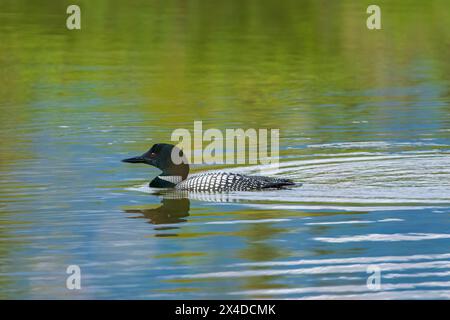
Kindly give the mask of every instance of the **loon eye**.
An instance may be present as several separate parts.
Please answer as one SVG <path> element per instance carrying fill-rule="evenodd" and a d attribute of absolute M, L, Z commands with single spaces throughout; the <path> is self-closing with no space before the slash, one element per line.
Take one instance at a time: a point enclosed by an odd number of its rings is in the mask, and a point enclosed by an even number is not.
<path fill-rule="evenodd" d="M 154 158 L 156 155 L 157 154 L 153 152 L 150 154 L 150 158 Z"/>

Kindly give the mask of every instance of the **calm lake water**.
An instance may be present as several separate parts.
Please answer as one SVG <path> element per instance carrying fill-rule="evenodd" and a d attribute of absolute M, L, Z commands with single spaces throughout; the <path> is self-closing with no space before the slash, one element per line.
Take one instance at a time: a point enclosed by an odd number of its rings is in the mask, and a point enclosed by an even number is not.
<path fill-rule="evenodd" d="M 365 27 L 367 1 L 127 1 L 82 1 L 82 30 L 67 31 L 65 2 L 1 0 L 0 7 L 0 135 L 0 298 L 13 299 L 106 299 L 208 299 L 273 298 L 278 299 L 357 298 L 450 298 L 450 7 L 448 1 L 376 1 L 382 8 L 382 30 L 370 31 Z M 153 143 L 168 142 L 175 128 L 192 129 L 194 120 L 202 120 L 204 128 L 280 128 L 280 170 L 265 173 L 304 183 L 290 190 L 220 194 L 182 194 L 148 189 L 148 181 L 160 172 L 151 166 L 123 164 L 119 160 L 145 152 Z M 66 289 L 66 269 L 70 265 L 80 265 L 82 290 Z M 371 290 L 366 286 L 368 266 L 381 269 L 381 290 Z M 258 174 L 261 167 L 235 165 L 224 169 Z M 195 173 L 216 168 L 212 166 L 196 166 Z"/>

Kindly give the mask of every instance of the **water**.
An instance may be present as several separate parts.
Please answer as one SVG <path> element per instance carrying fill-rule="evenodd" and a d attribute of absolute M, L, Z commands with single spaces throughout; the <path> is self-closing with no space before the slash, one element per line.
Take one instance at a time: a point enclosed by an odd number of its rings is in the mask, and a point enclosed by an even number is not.
<path fill-rule="evenodd" d="M 450 105 L 448 48 L 450 39 L 450 12 L 447 1 L 382 1 L 383 31 L 369 32 L 365 27 L 365 6 L 349 1 L 224 2 L 220 3 L 135 1 L 128 5 L 104 1 L 82 3 L 82 31 L 65 30 L 65 6 L 42 1 L 3 1 L 0 5 L 0 70 L 3 80 L 0 89 L 0 196 L 0 298 L 137 299 L 250 298 L 302 299 L 370 298 L 450 298 Z M 169 142 L 171 132 L 177 128 L 192 129 L 194 120 L 203 120 L 204 128 L 280 128 L 280 171 L 258 166 L 229 166 L 224 169 L 252 174 L 264 169 L 266 174 L 293 179 L 304 184 L 288 190 L 221 194 L 190 194 L 149 189 L 146 183 L 159 172 L 155 168 L 120 163 L 121 158 L 140 154 L 156 142 Z M 82 274 L 82 290 L 66 289 L 67 266 L 79 264 Z M 381 270 L 381 290 L 372 290 L 366 286 L 369 266 Z M 216 168 L 212 166 L 196 166 L 195 173 Z"/>

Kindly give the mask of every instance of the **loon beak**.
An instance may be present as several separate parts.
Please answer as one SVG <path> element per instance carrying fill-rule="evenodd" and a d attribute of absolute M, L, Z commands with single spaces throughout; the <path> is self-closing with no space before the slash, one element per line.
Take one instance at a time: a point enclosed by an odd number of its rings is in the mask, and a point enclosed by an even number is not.
<path fill-rule="evenodd" d="M 142 156 L 138 156 L 134 157 L 121 160 L 123 161 L 121 162 L 130 163 L 146 163 L 146 161 L 144 157 Z"/>

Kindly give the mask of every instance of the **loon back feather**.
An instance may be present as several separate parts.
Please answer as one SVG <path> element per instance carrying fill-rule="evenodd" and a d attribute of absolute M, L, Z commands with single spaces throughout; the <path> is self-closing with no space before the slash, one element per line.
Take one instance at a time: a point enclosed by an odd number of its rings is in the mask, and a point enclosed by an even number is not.
<path fill-rule="evenodd" d="M 282 179 L 259 176 L 248 176 L 240 174 L 225 172 L 210 172 L 206 173 L 203 173 L 189 177 L 175 186 L 175 188 L 180 190 L 203 191 L 244 191 L 275 188 L 279 189 L 288 186 L 292 186 L 296 184 L 292 181 L 287 179 Z"/>

